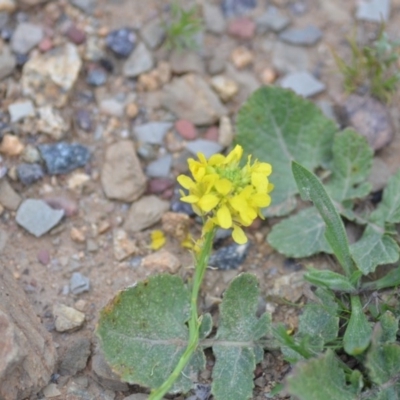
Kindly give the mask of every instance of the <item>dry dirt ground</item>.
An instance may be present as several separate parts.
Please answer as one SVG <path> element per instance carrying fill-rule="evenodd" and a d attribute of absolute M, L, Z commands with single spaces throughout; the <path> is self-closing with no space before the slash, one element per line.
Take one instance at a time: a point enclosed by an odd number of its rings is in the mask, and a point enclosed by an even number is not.
<path fill-rule="evenodd" d="M 68 348 L 68 343 L 78 336 L 91 338 L 93 350 L 96 344 L 94 332 L 100 309 L 121 289 L 147 277 L 150 272 L 129 260 L 117 262 L 113 253 L 113 229 L 121 226 L 127 215 L 129 204 L 108 199 L 105 195 L 99 178 L 107 146 L 122 136 L 117 126 L 114 136 L 96 139 L 93 132 L 78 136 L 72 131 L 67 139 L 89 146 L 92 153 L 90 164 L 85 170 L 91 180 L 80 190 L 72 191 L 67 188 L 67 176 L 47 177 L 28 187 L 12 181 L 13 188 L 24 198 L 41 198 L 45 195 L 59 195 L 77 203 L 78 213 L 65 219 L 51 232 L 39 238 L 34 237 L 17 225 L 14 212 L 4 211 L 0 218 L 2 231 L 6 233 L 7 240 L 2 250 L 1 262 L 13 271 L 14 276 L 24 290 L 45 327 L 51 332 L 61 359 Z M 299 305 L 305 300 L 303 283 L 299 277 L 307 263 L 322 269 L 334 261 L 328 256 L 320 256 L 305 260 L 289 260 L 274 251 L 264 240 L 276 219 L 261 222 L 249 230 L 250 246 L 247 258 L 237 270 L 228 271 L 208 270 L 203 287 L 203 304 L 210 306 L 214 298 L 220 297 L 230 280 L 242 271 L 252 272 L 259 278 L 264 307 L 273 312 L 273 320 L 296 327 Z M 269 2 L 276 5 L 293 20 L 293 26 L 316 25 L 323 30 L 323 38 L 319 43 L 306 49 L 313 70 L 327 86 L 326 91 L 312 100 L 334 102 L 343 95 L 342 80 L 335 67 L 329 48 L 335 48 L 342 56 L 349 53 L 345 38 L 355 27 L 354 11 L 357 1 L 306 0 L 302 1 L 276 0 Z M 137 27 L 156 14 L 161 1 L 120 0 L 106 1 L 99 0 L 96 15 L 102 28 L 114 29 L 126 26 Z M 55 302 L 78 308 L 85 313 L 86 322 L 79 331 L 71 333 L 59 333 L 55 331 L 52 310 Z M 288 368 L 276 354 L 267 354 L 264 363 L 257 370 L 257 376 L 264 378 L 255 391 L 255 398 L 265 398 L 263 393 L 268 392 L 271 382 L 283 379 Z M 257 78 L 262 70 L 271 66 L 270 45 L 277 39 L 274 33 L 257 36 L 243 43 L 255 54 L 255 62 L 248 68 Z M 217 49 L 228 54 L 241 43 L 224 34 L 219 36 L 205 34 L 203 57 L 208 57 Z M 397 129 L 391 145 L 377 153 L 377 157 L 385 161 L 393 173 L 400 164 L 400 136 Z M 177 257 L 182 265 L 178 273 L 186 277 L 190 273 L 191 257 L 173 238 L 168 238 L 165 249 Z M 75 296 L 65 291 L 73 272 L 78 272 L 90 279 L 90 291 Z M 80 94 L 90 89 L 81 73 L 64 113 L 72 115 L 81 105 Z M 400 0 L 392 2 L 390 21 L 387 25 L 387 32 L 396 35 L 400 24 Z M 108 79 L 106 90 L 115 93 L 120 88 L 128 89 L 119 72 L 121 65 L 117 60 L 115 72 Z M 293 307 L 276 303 L 267 298 L 274 288 L 298 305 Z M 91 362 L 89 358 L 88 366 L 78 376 L 89 376 L 89 386 L 85 390 L 95 398 L 100 389 L 93 389 L 97 384 L 92 381 Z M 150 231 L 162 225 L 157 225 L 136 235 L 143 245 L 141 251 L 144 255 L 152 253 L 148 247 Z M 25 10 L 31 20 L 40 23 L 44 19 L 43 5 Z M 364 38 L 377 33 L 377 24 L 359 22 L 358 27 Z M 66 398 L 66 388 L 73 377 L 60 377 L 58 387 L 62 398 Z M 289 6 L 295 3 L 306 5 L 306 13 L 296 16 L 290 14 Z M 233 118 L 243 99 L 239 97 L 227 104 Z M 394 125 L 398 126 L 398 96 L 395 97 L 390 109 L 395 118 Z M 115 392 L 113 398 L 118 400 L 141 390 L 134 387 L 127 392 Z M 86 236 L 82 242 L 71 239 L 71 231 L 75 227 Z M 38 260 L 38 254 L 47 250 L 51 261 L 45 266 Z M 157 111 L 145 112 L 141 122 L 157 120 Z M 249 14 L 255 17 L 264 10 L 267 2 L 259 0 L 259 6 Z M 167 53 L 163 48 L 155 51 L 156 59 L 167 58 Z M 105 221 L 111 228 L 102 234 L 97 233 Z M 142 106 L 146 108 L 147 92 L 139 95 Z M 96 244 L 94 251 L 88 251 L 88 238 Z M 107 120 L 99 116 L 96 124 L 107 124 Z M 5 157 L 9 166 L 16 162 Z M 127 126 L 127 121 L 122 121 L 121 126 Z M 203 380 L 207 381 L 210 376 L 204 375 Z M 178 174 L 172 171 L 172 178 Z"/>

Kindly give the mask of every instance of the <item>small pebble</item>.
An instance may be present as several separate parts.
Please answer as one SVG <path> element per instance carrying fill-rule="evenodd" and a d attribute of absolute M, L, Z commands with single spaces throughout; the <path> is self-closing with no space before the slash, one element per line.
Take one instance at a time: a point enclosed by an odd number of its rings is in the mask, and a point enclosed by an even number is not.
<path fill-rule="evenodd" d="M 232 51 L 231 56 L 232 61 L 236 68 L 241 69 L 245 68 L 251 64 L 252 64 L 254 58 L 253 54 L 250 50 L 243 46 L 241 46 L 236 48 Z"/>
<path fill-rule="evenodd" d="M 71 239 L 75 242 L 82 243 L 86 241 L 85 235 L 83 231 L 75 227 L 72 227 L 70 231 L 70 235 Z"/>
<path fill-rule="evenodd" d="M 44 201 L 35 199 L 25 199 L 18 209 L 16 216 L 17 223 L 34 236 L 39 237 L 45 234 L 57 225 L 64 216 L 64 210 L 55 210 L 48 206 Z"/>
<path fill-rule="evenodd" d="M 222 247 L 210 256 L 208 265 L 217 268 L 221 270 L 228 270 L 237 269 L 246 258 L 249 247 L 249 242 L 239 245 L 235 243 L 227 246 Z"/>
<path fill-rule="evenodd" d="M 65 174 L 72 171 L 77 168 L 85 166 L 88 162 L 90 158 L 90 154 L 88 148 L 82 145 L 75 143 L 71 144 L 64 142 L 60 142 L 55 144 L 43 144 L 38 146 L 40 153 L 46 164 L 47 171 L 50 175 Z"/>
<path fill-rule="evenodd" d="M 226 17 L 230 17 L 239 15 L 244 14 L 250 11 L 255 8 L 257 4 L 257 0 L 223 0 L 222 3 L 222 9 Z"/>
<path fill-rule="evenodd" d="M 125 108 L 125 113 L 128 118 L 133 119 L 138 115 L 139 111 L 139 109 L 136 103 L 128 103 Z"/>
<path fill-rule="evenodd" d="M 43 178 L 45 174 L 41 165 L 36 163 L 22 163 L 17 166 L 17 173 L 19 181 L 25 185 L 30 185 L 35 182 Z"/>
<path fill-rule="evenodd" d="M 239 39 L 251 39 L 254 37 L 256 26 L 255 22 L 246 17 L 242 17 L 231 21 L 228 26 L 228 32 L 230 35 Z"/>
<path fill-rule="evenodd" d="M 76 25 L 72 24 L 68 29 L 66 33 L 66 35 L 70 41 L 77 45 L 84 43 L 86 39 L 86 35 L 84 31 L 78 28 Z"/>
<path fill-rule="evenodd" d="M 187 143 L 186 147 L 187 151 L 188 149 L 192 154 L 197 155 L 198 151 L 204 154 L 206 158 L 208 158 L 215 154 L 220 152 L 223 148 L 220 144 L 209 140 L 202 139 L 198 139 Z"/>
<path fill-rule="evenodd" d="M 218 127 L 214 126 L 210 126 L 212 127 L 208 128 L 204 135 L 204 139 L 215 142 L 218 142 L 219 135 L 219 131 Z"/>
<path fill-rule="evenodd" d="M 181 119 L 182 120 L 177 120 L 175 123 L 175 128 L 179 135 L 181 135 L 184 139 L 188 140 L 192 140 L 196 139 L 197 135 L 197 130 L 194 124 L 190 121 Z"/>
<path fill-rule="evenodd" d="M 112 31 L 107 35 L 106 40 L 106 45 L 116 56 L 120 58 L 124 58 L 128 57 L 133 50 L 135 46 L 136 42 L 136 35 L 131 29 L 123 28 Z"/>
<path fill-rule="evenodd" d="M 10 156 L 16 156 L 20 155 L 23 151 L 24 149 L 24 145 L 20 139 L 17 136 L 9 134 L 5 134 L 1 142 L 0 147 L 0 153 Z"/>
<path fill-rule="evenodd" d="M 170 179 L 166 178 L 155 178 L 148 181 L 147 192 L 150 194 L 160 194 L 164 192 L 164 191 L 173 187 L 174 185 L 174 181 Z"/>
<path fill-rule="evenodd" d="M 50 207 L 56 210 L 63 210 L 65 216 L 70 217 L 76 215 L 78 212 L 78 205 L 76 201 L 68 197 L 56 196 L 54 197 L 48 197 L 43 199 Z"/>
<path fill-rule="evenodd" d="M 86 79 L 86 81 L 89 85 L 97 87 L 101 86 L 105 84 L 107 80 L 107 75 L 103 69 L 101 68 L 91 68 L 88 72 Z"/>
<path fill-rule="evenodd" d="M 147 176 L 156 178 L 167 177 L 169 176 L 172 164 L 172 156 L 171 154 L 167 154 L 152 162 L 147 166 L 145 171 Z"/>
<path fill-rule="evenodd" d="M 90 287 L 90 282 L 89 278 L 84 276 L 80 273 L 74 272 L 70 280 L 70 289 L 72 294 L 76 295 L 89 291 Z"/>
<path fill-rule="evenodd" d="M 8 106 L 8 110 L 10 114 L 11 123 L 14 123 L 19 121 L 22 120 L 27 117 L 31 117 L 35 115 L 35 110 L 32 101 L 28 100 L 24 101 L 20 101 L 15 103 L 13 103 Z"/>
<path fill-rule="evenodd" d="M 46 266 L 47 265 L 49 264 L 50 260 L 50 254 L 48 250 L 44 249 L 40 249 L 37 255 L 37 258 L 40 263 Z"/>
<path fill-rule="evenodd" d="M 88 111 L 84 109 L 78 109 L 75 115 L 75 120 L 79 128 L 87 132 L 90 132 L 93 128 L 91 116 L 89 112 L 90 111 Z"/>
<path fill-rule="evenodd" d="M 75 309 L 62 304 L 56 304 L 53 309 L 53 313 L 55 321 L 55 327 L 58 332 L 62 332 L 71 331 L 78 329 L 82 326 L 85 320 L 85 314 Z"/>

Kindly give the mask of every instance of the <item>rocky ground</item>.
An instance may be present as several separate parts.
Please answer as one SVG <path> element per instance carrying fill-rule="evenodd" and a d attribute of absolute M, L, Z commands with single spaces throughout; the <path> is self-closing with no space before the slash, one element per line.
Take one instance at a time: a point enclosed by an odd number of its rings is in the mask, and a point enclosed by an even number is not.
<path fill-rule="evenodd" d="M 0 246 L 2 254 L 0 280 L 0 399 L 59 398 L 71 400 L 137 400 L 147 398 L 144 390 L 121 383 L 108 369 L 96 347 L 94 332 L 99 310 L 119 290 L 158 271 L 188 275 L 191 262 L 189 251 L 181 248 L 173 228 L 192 213 L 178 198 L 175 177 L 187 169 L 187 158 L 201 151 L 207 155 L 222 151 L 232 144 L 236 111 L 252 91 L 264 84 L 275 84 L 290 88 L 317 103 L 329 117 L 335 118 L 334 105 L 343 100 L 342 78 L 337 72 L 330 49 L 334 48 L 342 57 L 350 55 L 345 36 L 351 34 L 357 20 L 359 40 L 364 43 L 377 35 L 381 16 L 387 21 L 386 31 L 395 38 L 400 21 L 400 1 L 334 2 L 323 0 L 238 0 L 183 2 L 197 5 L 204 24 L 203 32 L 196 36 L 197 51 L 175 51 L 166 48 L 164 22 L 169 16 L 168 1 L 113 0 L 52 0 L 0 0 L 0 91 L 1 95 L 0 124 Z M 272 312 L 275 319 L 296 327 L 298 310 L 267 299 L 269 294 L 293 303 L 303 301 L 302 260 L 288 260 L 274 251 L 264 240 L 274 221 L 255 223 L 249 230 L 250 241 L 244 252 L 231 247 L 230 239 L 222 232 L 215 249 L 229 249 L 230 262 L 223 261 L 223 251 L 212 258 L 215 269 L 207 271 L 203 293 L 203 309 L 210 309 L 218 300 L 229 281 L 241 271 L 250 271 L 259 277 L 263 294 L 259 307 Z M 395 101 L 375 117 L 387 123 L 383 132 L 366 132 L 372 146 L 378 150 L 371 177 L 375 190 L 381 189 L 388 178 L 399 166 L 398 108 Z M 288 369 L 278 355 L 268 353 L 256 372 L 254 399 L 266 399 L 273 383 L 283 379 Z M 156 253 L 150 249 L 150 234 L 155 228 L 167 231 L 167 245 Z M 212 363 L 201 377 L 201 383 L 209 383 Z M 331 261 L 327 256 L 310 260 L 321 266 Z M 199 226 L 190 219 L 192 234 L 199 233 Z M 387 121 L 389 111 L 394 129 Z M 39 316 L 41 324 L 31 317 Z"/>

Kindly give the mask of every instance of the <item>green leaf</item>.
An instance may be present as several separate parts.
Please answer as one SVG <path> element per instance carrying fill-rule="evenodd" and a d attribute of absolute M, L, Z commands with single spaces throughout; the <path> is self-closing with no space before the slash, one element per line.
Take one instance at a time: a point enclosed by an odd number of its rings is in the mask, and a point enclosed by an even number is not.
<path fill-rule="evenodd" d="M 392 223 L 400 223 L 400 189 L 399 191 L 400 183 L 400 169 L 389 180 L 387 185 L 384 190 L 382 200 L 379 204 L 377 208 L 371 215 L 371 221 L 379 223 L 383 226 L 385 222 Z"/>
<path fill-rule="evenodd" d="M 253 372 L 257 362 L 261 362 L 259 354 L 263 354 L 263 348 L 256 342 L 270 332 L 270 318 L 269 314 L 263 314 L 260 319 L 256 317 L 259 293 L 257 278 L 253 275 L 245 273 L 234 279 L 225 293 L 220 309 L 220 322 L 216 337 L 217 343 L 213 345 L 213 351 L 216 358 L 213 374 L 212 392 L 216 400 L 244 400 L 252 398 L 253 380 Z"/>
<path fill-rule="evenodd" d="M 379 322 L 382 329 L 382 334 L 379 340 L 381 343 L 388 342 L 395 342 L 399 325 L 399 318 L 394 316 L 393 312 L 387 311 L 381 316 L 381 317 Z"/>
<path fill-rule="evenodd" d="M 97 331 L 101 347 L 106 359 L 114 371 L 121 376 L 122 380 L 131 384 L 137 384 L 152 388 L 160 386 L 169 376 L 186 348 L 188 336 L 187 322 L 189 318 L 190 294 L 179 276 L 165 275 L 156 275 L 121 292 L 101 311 Z M 198 350 L 194 354 L 185 369 L 172 388 L 171 393 L 189 391 L 193 384 L 191 379 L 196 379 L 198 372 L 205 368 L 205 358 L 202 351 Z"/>
<path fill-rule="evenodd" d="M 372 329 L 364 312 L 359 296 L 351 296 L 351 315 L 343 339 L 344 350 L 350 355 L 354 356 L 363 353 L 370 343 L 372 333 Z"/>
<path fill-rule="evenodd" d="M 366 181 L 372 165 L 373 151 L 364 137 L 360 135 L 352 129 L 347 129 L 336 134 L 334 140 L 333 147 L 332 176 L 329 182 L 326 186 L 326 190 L 333 199 L 339 202 L 352 199 L 365 197 L 371 190 L 371 184 Z"/>
<path fill-rule="evenodd" d="M 375 281 L 363 283 L 361 287 L 365 290 L 370 290 L 372 291 L 379 290 L 391 287 L 395 287 L 400 285 L 400 268 L 397 266 L 389 272 L 388 273 L 388 274 L 381 278 Z"/>
<path fill-rule="evenodd" d="M 279 344 L 285 359 L 292 364 L 294 364 L 301 360 L 310 358 L 313 354 L 313 350 L 317 347 L 317 351 L 323 348 L 323 340 L 319 339 L 318 343 L 314 343 L 311 345 L 309 341 L 310 337 L 305 337 L 299 338 L 291 335 L 287 332 L 287 328 L 282 324 L 278 324 L 273 327 L 273 336 Z"/>
<path fill-rule="evenodd" d="M 383 229 L 369 224 L 366 228 L 360 240 L 352 245 L 350 248 L 352 256 L 358 268 L 365 275 L 375 271 L 376 267 L 379 265 L 394 263 L 399 259 L 399 248 L 395 240 L 385 233 Z"/>
<path fill-rule="evenodd" d="M 300 318 L 299 325 L 299 333 L 308 335 L 313 338 L 317 337 L 321 338 L 323 344 L 333 341 L 337 338 L 339 327 L 339 318 L 336 313 L 336 309 L 331 310 L 319 304 L 309 304 L 304 307 L 304 311 Z"/>
<path fill-rule="evenodd" d="M 304 278 L 305 279 L 315 285 L 325 287 L 330 289 L 334 291 L 340 291 L 350 293 L 355 292 L 356 288 L 352 285 L 348 278 L 342 275 L 329 270 L 321 270 L 311 269 L 305 273 Z"/>
<path fill-rule="evenodd" d="M 311 207 L 303 210 L 298 213 L 283 220 L 279 223 L 273 226 L 271 232 L 268 236 L 268 242 L 279 252 L 289 257 L 295 257 L 297 258 L 306 257 L 320 252 L 333 253 L 325 237 L 325 223 L 315 207 Z"/>
<path fill-rule="evenodd" d="M 375 325 L 371 348 L 368 351 L 365 364 L 369 371 L 369 376 L 373 382 L 379 385 L 387 385 L 388 382 L 400 373 L 400 346 L 396 343 L 381 343 L 382 333 L 382 328 L 379 323 Z"/>
<path fill-rule="evenodd" d="M 202 315 L 201 324 L 199 330 L 199 339 L 205 339 L 211 332 L 213 325 L 212 317 L 211 314 L 207 313 Z"/>
<path fill-rule="evenodd" d="M 332 351 L 328 350 L 326 353 L 318 357 L 297 364 L 291 376 L 287 379 L 288 385 L 288 392 L 300 400 L 320 400 L 324 399 L 335 400 L 357 400 L 355 389 L 353 387 L 346 385 L 344 372 L 341 368 L 338 360 Z"/>
<path fill-rule="evenodd" d="M 343 222 L 319 179 L 311 172 L 296 162 L 292 162 L 292 171 L 301 195 L 303 199 L 312 201 L 318 210 L 326 225 L 325 236 L 333 251 L 342 267 L 345 271 L 347 275 L 351 275 L 354 265 L 350 253 L 348 241 Z"/>
<path fill-rule="evenodd" d="M 243 146 L 245 152 L 262 161 L 270 163 L 274 169 L 270 179 L 275 186 L 272 197 L 273 201 L 271 206 L 267 210 L 268 215 L 284 216 L 296 207 L 294 196 L 298 191 L 291 173 L 291 161 L 295 160 L 312 170 L 330 160 L 333 136 L 337 129 L 335 123 L 324 115 L 313 103 L 298 96 L 289 90 L 272 86 L 261 88 L 254 92 L 240 110 L 237 117 L 237 134 L 235 139 L 237 143 Z"/>

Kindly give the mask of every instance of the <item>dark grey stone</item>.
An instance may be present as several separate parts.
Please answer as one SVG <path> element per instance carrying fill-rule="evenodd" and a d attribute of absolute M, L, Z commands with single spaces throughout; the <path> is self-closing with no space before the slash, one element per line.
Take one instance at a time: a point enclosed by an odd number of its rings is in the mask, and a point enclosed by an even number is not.
<path fill-rule="evenodd" d="M 131 29 L 127 28 L 120 29 L 114 30 L 107 35 L 106 40 L 106 44 L 109 49 L 119 58 L 124 58 L 128 57 L 135 47 L 136 41 L 136 34 Z"/>
<path fill-rule="evenodd" d="M 223 0 L 222 5 L 222 9 L 225 15 L 225 16 L 230 17 L 244 14 L 250 11 L 255 8 L 257 4 L 257 0 Z"/>
<path fill-rule="evenodd" d="M 77 168 L 85 166 L 88 162 L 90 158 L 89 150 L 84 146 L 76 143 L 71 144 L 64 142 L 60 142 L 55 144 L 43 144 L 38 146 L 41 156 L 45 162 L 47 170 L 50 175 L 65 174 L 70 172 Z"/>
<path fill-rule="evenodd" d="M 23 163 L 17 166 L 17 174 L 20 181 L 25 185 L 30 185 L 35 182 L 43 178 L 45 174 L 41 165 L 36 163 Z"/>
<path fill-rule="evenodd" d="M 246 258 L 249 247 L 249 242 L 246 243 L 241 245 L 234 243 L 227 246 L 222 247 L 213 254 L 211 256 L 208 263 L 210 267 L 211 266 L 217 268 L 221 270 L 228 270 L 237 269 L 240 265 Z"/>
<path fill-rule="evenodd" d="M 59 371 L 60 375 L 70 375 L 72 376 L 81 371 L 86 367 L 87 361 L 91 351 L 90 349 L 91 343 L 89 339 L 84 337 L 78 337 L 78 338 L 69 343 L 68 347 L 65 352 L 63 356 L 60 364 Z"/>

